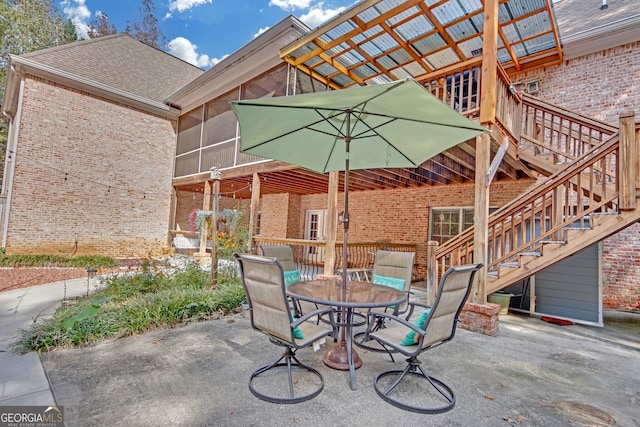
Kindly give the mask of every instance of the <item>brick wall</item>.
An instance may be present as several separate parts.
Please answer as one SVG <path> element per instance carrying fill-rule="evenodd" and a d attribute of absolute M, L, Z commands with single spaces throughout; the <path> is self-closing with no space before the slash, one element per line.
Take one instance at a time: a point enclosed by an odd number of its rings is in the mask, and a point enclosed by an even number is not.
<path fill-rule="evenodd" d="M 349 234 L 349 242 L 372 242 L 388 240 L 397 243 L 409 243 L 418 245 L 416 261 L 422 276 L 426 270 L 426 248 L 429 230 L 429 207 L 437 207 L 474 206 L 474 183 L 454 185 L 428 186 L 398 190 L 380 190 L 350 193 L 349 198 L 350 225 Z M 327 209 L 327 194 L 318 194 L 300 197 L 299 209 L 295 210 L 286 201 L 286 195 L 266 195 L 262 197 L 262 235 L 266 237 L 287 238 L 303 238 L 305 215 L 307 210 Z M 490 189 L 490 205 L 500 207 L 526 190 L 535 181 L 524 179 L 517 181 L 506 180 L 494 182 Z M 298 225 L 298 235 L 285 235 L 291 228 L 285 228 L 285 219 Z M 341 192 L 338 198 L 338 211 L 343 211 L 343 197 Z M 342 240 L 343 230 L 339 225 L 336 238 Z"/>
<path fill-rule="evenodd" d="M 640 121 L 640 41 L 632 43 L 576 58 L 564 61 L 561 65 L 539 69 L 513 77 L 513 81 L 526 83 L 536 80 L 540 82 L 540 91 L 536 96 L 544 100 L 576 112 L 617 125 L 620 113 L 630 110 L 636 110 L 636 121 Z M 640 224 L 636 224 L 605 240 L 603 247 L 603 304 L 605 308 L 634 311 L 640 310 Z"/>
<path fill-rule="evenodd" d="M 20 124 L 18 152 L 14 157 L 16 164 L 6 251 L 10 254 L 38 253 L 61 254 L 102 254 L 118 257 L 140 257 L 167 251 L 167 236 L 171 197 L 171 184 L 175 137 L 175 122 L 36 78 L 27 77 L 24 94 L 22 119 Z"/>

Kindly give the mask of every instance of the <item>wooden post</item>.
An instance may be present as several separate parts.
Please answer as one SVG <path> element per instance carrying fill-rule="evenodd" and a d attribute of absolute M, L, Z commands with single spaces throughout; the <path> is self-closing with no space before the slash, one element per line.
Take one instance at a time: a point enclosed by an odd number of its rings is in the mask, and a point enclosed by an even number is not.
<path fill-rule="evenodd" d="M 484 5 L 484 26 L 483 35 L 482 66 L 480 116 L 480 124 L 495 123 L 497 96 L 497 68 L 498 64 L 497 55 L 498 27 L 499 0 L 485 0 Z"/>
<path fill-rule="evenodd" d="M 637 173 L 636 168 L 637 159 L 635 135 L 635 114 L 632 110 L 620 114 L 619 123 L 620 134 L 619 165 L 618 163 L 619 171 L 618 176 L 620 177 L 619 190 L 619 206 L 621 210 L 633 210 L 636 206 L 636 177 Z"/>
<path fill-rule="evenodd" d="M 476 274 L 476 281 L 472 298 L 473 302 L 483 304 L 487 303 L 486 286 L 486 270 L 488 251 L 489 185 L 487 178 L 490 163 L 491 145 L 491 136 L 487 133 L 476 138 L 474 225 L 474 263 L 482 263 L 486 266 Z M 480 121 L 482 125 L 489 128 L 495 121 L 497 97 L 497 69 L 498 63 L 497 56 L 499 0 L 484 0 L 484 19 L 483 44 L 480 115 Z"/>
<path fill-rule="evenodd" d="M 485 265 L 476 276 L 475 290 L 473 296 L 473 302 L 483 304 L 487 302 L 486 285 L 486 270 L 488 250 L 488 227 L 489 205 L 489 186 L 486 179 L 490 161 L 490 150 L 491 138 L 488 133 L 476 137 L 476 160 L 475 183 L 474 226 L 474 250 L 473 263 L 481 263 Z"/>
<path fill-rule="evenodd" d="M 330 276 L 334 274 L 334 268 L 336 257 L 336 237 L 338 217 L 338 210 L 337 206 L 339 179 L 339 172 L 334 171 L 329 173 L 329 175 L 327 209 L 327 233 L 325 245 L 324 262 L 324 275 Z"/>
<path fill-rule="evenodd" d="M 205 181 L 204 186 L 204 193 L 203 204 L 202 211 L 209 211 L 211 208 L 211 197 L 212 187 L 210 181 Z M 209 232 L 207 223 L 205 222 L 202 230 L 201 230 L 199 246 L 199 257 L 203 257 L 206 253 L 206 245 Z"/>
<path fill-rule="evenodd" d="M 557 185 L 552 191 L 552 216 L 551 221 L 550 228 L 554 228 L 560 224 L 564 221 L 564 207 L 563 187 Z M 564 239 L 563 229 L 555 232 L 552 238 L 553 240 L 560 241 Z M 582 197 L 577 197 L 577 203 L 582 203 Z M 540 227 L 544 227 L 544 220 L 542 220 Z"/>
<path fill-rule="evenodd" d="M 427 302 L 428 305 L 432 305 L 435 304 L 438 275 L 438 267 L 436 261 L 436 253 L 438 245 L 438 241 L 427 241 L 427 272 L 426 276 Z"/>
<path fill-rule="evenodd" d="M 219 170 L 214 167 L 210 172 L 213 183 L 213 205 L 212 209 L 213 213 L 212 218 L 212 230 L 211 239 L 212 243 L 211 254 L 211 281 L 212 285 L 217 285 L 218 260 L 218 256 L 217 252 L 218 248 L 218 215 L 219 207 L 220 187 L 220 183 L 222 176 Z"/>
<path fill-rule="evenodd" d="M 260 179 L 258 173 L 253 173 L 253 176 L 251 190 L 251 194 L 249 218 L 249 240 L 247 243 L 248 247 L 246 249 L 248 253 L 256 253 L 257 251 L 254 247 L 254 240 L 253 238 L 255 235 L 256 220 L 258 212 L 260 196 Z"/>

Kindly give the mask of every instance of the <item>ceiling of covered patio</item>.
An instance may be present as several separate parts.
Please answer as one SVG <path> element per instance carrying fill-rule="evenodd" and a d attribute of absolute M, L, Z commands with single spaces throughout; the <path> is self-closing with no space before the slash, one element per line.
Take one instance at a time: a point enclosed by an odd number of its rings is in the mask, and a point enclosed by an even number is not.
<path fill-rule="evenodd" d="M 420 81 L 434 71 L 456 65 L 482 55 L 484 18 L 483 0 L 364 0 L 332 20 L 281 49 L 281 57 L 290 64 L 337 89 L 363 83 L 374 84 L 410 77 Z M 499 0 L 498 60 L 507 71 L 520 71 L 560 62 L 562 58 L 561 45 L 551 0 Z"/>

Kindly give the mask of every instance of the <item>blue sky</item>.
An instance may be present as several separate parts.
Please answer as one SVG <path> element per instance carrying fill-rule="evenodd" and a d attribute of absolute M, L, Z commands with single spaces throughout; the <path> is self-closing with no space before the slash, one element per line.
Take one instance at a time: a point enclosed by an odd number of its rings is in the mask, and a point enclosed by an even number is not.
<path fill-rule="evenodd" d="M 312 28 L 317 26 L 347 9 L 356 0 L 154 0 L 156 16 L 159 20 L 159 25 L 169 42 L 166 51 L 186 61 L 206 70 L 247 43 L 255 37 L 290 14 L 295 15 Z M 129 22 L 141 21 L 140 7 L 142 0 L 55 0 L 55 5 L 74 22 L 80 36 L 87 39 L 87 24 L 95 18 L 96 14 L 103 13 L 107 15 L 110 23 L 114 24 L 119 32 L 123 32 Z"/>

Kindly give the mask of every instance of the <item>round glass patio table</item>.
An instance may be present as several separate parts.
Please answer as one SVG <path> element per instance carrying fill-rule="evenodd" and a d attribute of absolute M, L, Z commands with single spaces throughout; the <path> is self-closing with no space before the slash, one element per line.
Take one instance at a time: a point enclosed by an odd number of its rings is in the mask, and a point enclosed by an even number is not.
<path fill-rule="evenodd" d="M 348 281 L 343 288 L 341 279 L 329 279 L 327 280 L 319 280 L 301 281 L 287 286 L 287 294 L 292 298 L 317 304 L 332 306 L 343 309 L 340 324 L 341 330 L 339 343 L 326 353 L 323 361 L 326 365 L 335 369 L 350 371 L 350 387 L 355 390 L 355 370 L 361 366 L 362 361 L 353 347 L 352 338 L 353 318 L 353 308 L 369 308 L 397 306 L 404 302 L 407 298 L 407 293 L 388 286 L 356 281 Z"/>

